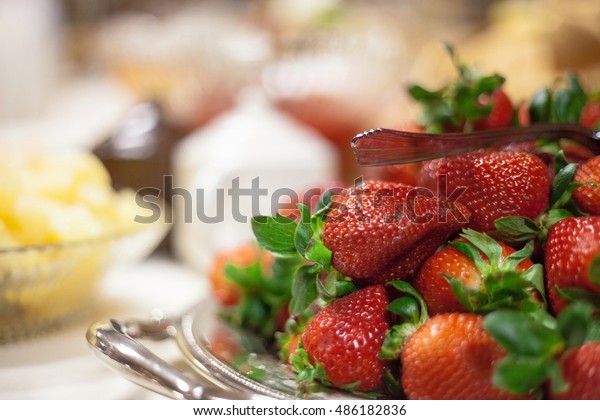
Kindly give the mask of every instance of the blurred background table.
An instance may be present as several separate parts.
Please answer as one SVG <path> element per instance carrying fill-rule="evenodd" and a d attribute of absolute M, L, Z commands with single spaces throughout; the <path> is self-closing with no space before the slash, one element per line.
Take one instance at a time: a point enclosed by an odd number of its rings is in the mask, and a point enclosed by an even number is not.
<path fill-rule="evenodd" d="M 92 307 L 70 324 L 59 330 L 26 340 L 0 346 L 0 399 L 153 399 L 161 397 L 130 382 L 106 367 L 88 347 L 85 334 L 90 324 L 96 320 L 111 318 L 125 319 L 149 316 L 153 310 L 159 309 L 175 316 L 207 297 L 206 283 L 203 278 L 160 253 L 139 264 L 116 268 L 107 273 L 101 289 L 101 298 L 94 302 Z M 163 342 L 147 342 L 147 346 L 168 361 L 185 369 L 181 356 L 174 341 L 168 340 Z"/>
<path fill-rule="evenodd" d="M 0 4 L 0 147 L 43 146 L 84 148 L 96 154 L 106 166 L 116 187 L 156 188 L 169 200 L 164 177 L 178 174 L 179 185 L 206 186 L 203 169 L 216 159 L 212 155 L 175 153 L 183 143 L 224 135 L 223 146 L 212 149 L 215 154 L 232 153 L 238 134 L 264 152 L 268 163 L 299 161 L 299 155 L 286 156 L 286 148 L 262 149 L 274 121 L 287 132 L 322 143 L 321 163 L 328 165 L 317 177 L 349 184 L 366 173 L 355 164 L 348 142 L 356 133 L 379 126 L 398 127 L 415 120 L 417 112 L 405 92 L 409 82 L 441 85 L 455 76 L 455 70 L 441 42 L 452 43 L 462 60 L 486 72 L 495 71 L 507 77 L 506 91 L 519 102 L 541 86 L 551 85 L 568 70 L 576 71 L 586 85 L 600 87 L 600 2 L 589 0 L 502 0 L 468 1 L 322 0 L 306 1 L 284 0 L 171 1 L 147 0 L 3 0 Z M 103 280 L 95 305 L 74 324 L 46 335 L 0 346 L 0 399 L 158 398 L 110 372 L 88 349 L 84 334 L 89 324 L 99 318 L 123 316 L 143 317 L 156 307 L 179 313 L 209 294 L 206 273 L 213 255 L 219 248 L 247 238 L 247 226 L 215 225 L 213 231 L 196 231 L 176 218 L 174 230 L 148 260 L 111 270 Z M 261 90 L 264 108 L 252 127 L 241 124 L 237 131 L 221 130 L 223 121 L 240 115 L 240 98 L 249 88 Z M 215 168 L 232 178 L 243 172 L 250 179 L 259 174 L 245 169 L 265 166 L 238 155 L 235 159 L 221 159 Z M 154 343 L 169 360 L 179 362 L 177 348 L 169 343 Z M 281 171 L 260 175 L 284 182 Z M 293 181 L 300 182 L 304 177 L 293 174 Z"/>

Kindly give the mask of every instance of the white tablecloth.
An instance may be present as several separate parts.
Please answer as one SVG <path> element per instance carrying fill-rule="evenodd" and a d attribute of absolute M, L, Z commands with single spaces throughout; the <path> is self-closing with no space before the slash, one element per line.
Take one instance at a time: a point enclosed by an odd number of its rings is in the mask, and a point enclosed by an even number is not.
<path fill-rule="evenodd" d="M 108 273 L 101 283 L 100 295 L 90 311 L 74 324 L 52 333 L 27 340 L 0 346 L 0 399 L 156 399 L 161 397 L 130 382 L 108 368 L 90 349 L 85 338 L 86 329 L 93 321 L 110 317 L 145 317 L 154 309 L 161 309 L 175 315 L 188 309 L 208 294 L 206 279 L 166 257 L 154 256 L 145 261 L 134 265 L 115 268 Z M 174 341 L 168 340 L 163 342 L 144 343 L 160 356 L 174 363 L 181 362 L 181 356 Z"/>

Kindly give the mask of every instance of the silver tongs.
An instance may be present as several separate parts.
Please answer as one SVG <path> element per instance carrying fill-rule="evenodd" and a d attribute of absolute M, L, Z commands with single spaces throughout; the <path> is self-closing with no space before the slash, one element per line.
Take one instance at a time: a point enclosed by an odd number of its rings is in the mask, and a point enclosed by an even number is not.
<path fill-rule="evenodd" d="M 526 127 L 515 127 L 466 133 L 449 133 L 437 134 L 408 132 L 382 128 L 378 128 L 359 134 L 352 139 L 351 146 L 359 165 L 364 166 L 380 166 L 422 161 L 460 154 L 491 146 L 499 146 L 516 143 L 539 140 L 555 140 L 565 138 L 575 141 L 590 149 L 593 153 L 600 153 L 600 132 L 586 128 L 577 124 L 537 124 Z"/>
<path fill-rule="evenodd" d="M 251 397 L 248 393 L 222 386 L 217 383 L 202 382 L 176 368 L 160 358 L 139 342 L 138 339 L 163 340 L 169 338 L 173 338 L 177 327 L 176 322 L 160 317 L 143 320 L 122 320 L 110 319 L 99 321 L 91 325 L 86 335 L 89 344 L 96 354 L 111 368 L 130 381 L 159 394 L 172 399 L 205 400 L 216 400 L 247 399 Z"/>

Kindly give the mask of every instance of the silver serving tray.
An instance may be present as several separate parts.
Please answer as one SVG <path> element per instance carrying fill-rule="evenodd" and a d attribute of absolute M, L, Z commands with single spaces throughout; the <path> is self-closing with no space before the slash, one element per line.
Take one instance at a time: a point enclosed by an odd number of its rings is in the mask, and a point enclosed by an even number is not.
<path fill-rule="evenodd" d="M 295 380 L 295 374 L 288 365 L 284 364 L 267 349 L 263 342 L 254 336 L 230 326 L 219 317 L 212 302 L 202 302 L 176 319 L 170 319 L 159 311 L 147 319 L 127 320 L 108 319 L 96 322 L 89 327 L 86 337 L 92 349 L 107 365 L 132 382 L 165 396 L 175 399 L 286 399 L 308 398 L 315 399 L 354 399 L 354 395 L 326 388 L 319 392 L 307 395 L 300 393 Z M 176 368 L 160 358 L 139 341 L 144 339 L 155 340 L 174 339 L 186 360 L 197 375 L 191 375 Z M 223 342 L 233 344 L 236 353 L 218 351 Z"/>

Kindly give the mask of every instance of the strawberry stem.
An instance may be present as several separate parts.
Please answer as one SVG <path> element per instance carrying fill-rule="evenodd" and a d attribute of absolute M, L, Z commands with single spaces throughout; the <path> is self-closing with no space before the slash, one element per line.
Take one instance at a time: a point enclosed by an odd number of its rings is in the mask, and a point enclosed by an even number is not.
<path fill-rule="evenodd" d="M 394 280 L 387 283 L 402 293 L 402 295 L 388 304 L 387 309 L 397 316 L 397 323 L 390 328 L 386 334 L 379 356 L 381 359 L 392 360 L 397 360 L 405 343 L 408 339 L 428 318 L 427 304 L 420 294 L 408 283 L 400 280 Z"/>
<path fill-rule="evenodd" d="M 545 293 L 543 277 L 543 270 L 541 264 L 534 264 L 525 271 L 518 270 L 519 264 L 531 257 L 534 247 L 533 241 L 528 242 L 522 249 L 516 251 L 504 258 L 502 246 L 491 236 L 466 228 L 460 236 L 467 242 L 451 242 L 450 245 L 471 260 L 482 277 L 482 286 L 477 289 L 472 289 L 464 285 L 461 281 L 446 274 L 442 274 L 450 284 L 452 291 L 458 300 L 469 312 L 480 313 L 487 313 L 500 308 L 519 308 L 526 311 L 534 311 L 545 305 Z M 539 296 L 542 300 L 542 305 L 535 299 Z"/>

